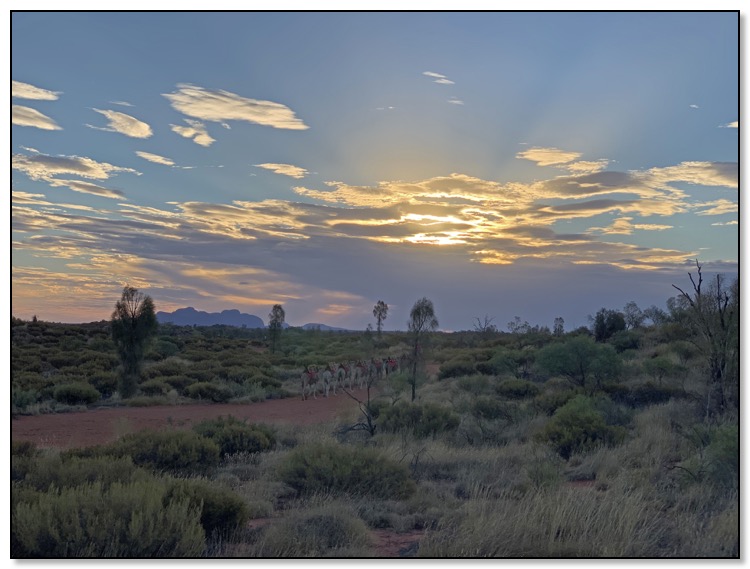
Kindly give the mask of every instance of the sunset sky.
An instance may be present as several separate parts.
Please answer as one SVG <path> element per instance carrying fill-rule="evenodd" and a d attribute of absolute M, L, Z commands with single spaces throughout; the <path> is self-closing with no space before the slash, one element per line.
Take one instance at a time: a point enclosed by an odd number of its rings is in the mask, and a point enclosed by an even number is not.
<path fill-rule="evenodd" d="M 290 325 L 318 322 L 360 330 L 374 322 L 372 307 L 380 298 L 391 307 L 384 328 L 405 330 L 410 307 L 424 295 L 433 301 L 442 330 L 471 329 L 474 318 L 488 316 L 503 330 L 513 317 L 551 327 L 555 317 L 563 316 L 567 329 L 584 324 L 600 307 L 621 308 L 629 301 L 663 307 L 699 259 L 707 272 L 738 272 L 739 18 L 737 12 L 693 13 L 36 13 L 12 14 L 12 312 L 16 317 L 68 322 L 108 319 L 126 283 L 151 295 L 159 311 L 189 306 L 211 312 L 235 308 L 267 319 L 273 303 L 282 303 Z"/>

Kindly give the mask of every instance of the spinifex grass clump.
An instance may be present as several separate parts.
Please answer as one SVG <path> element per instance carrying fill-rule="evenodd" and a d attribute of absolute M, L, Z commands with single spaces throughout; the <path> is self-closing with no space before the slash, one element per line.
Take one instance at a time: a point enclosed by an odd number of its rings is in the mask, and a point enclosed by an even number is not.
<path fill-rule="evenodd" d="M 414 493 L 416 486 L 406 467 L 391 460 L 375 449 L 350 447 L 331 443 L 316 443 L 295 448 L 279 466 L 280 479 L 296 490 L 299 495 L 309 495 L 319 493 L 347 494 L 361 496 L 366 495 L 383 499 L 406 499 Z"/>
<path fill-rule="evenodd" d="M 192 429 L 201 436 L 212 440 L 219 445 L 221 457 L 241 452 L 254 453 L 271 449 L 275 444 L 275 433 L 269 426 L 257 424 L 248 424 L 243 421 L 231 416 L 227 416 L 201 422 Z"/>

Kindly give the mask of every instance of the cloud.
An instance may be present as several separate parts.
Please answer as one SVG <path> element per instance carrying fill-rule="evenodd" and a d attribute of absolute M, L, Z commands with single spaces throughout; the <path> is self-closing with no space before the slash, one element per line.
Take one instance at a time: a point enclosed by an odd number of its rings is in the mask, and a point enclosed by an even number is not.
<path fill-rule="evenodd" d="M 696 104 L 690 104 L 689 107 L 693 109 L 699 109 L 700 107 Z"/>
<path fill-rule="evenodd" d="M 733 121 L 723 125 L 719 125 L 719 128 L 738 128 L 738 121 Z"/>
<path fill-rule="evenodd" d="M 736 220 L 730 220 L 732 221 L 724 222 L 719 222 L 713 223 L 710 225 L 715 226 L 727 226 L 738 225 L 738 221 Z"/>
<path fill-rule="evenodd" d="M 574 174 L 591 174 L 599 172 L 607 168 L 609 161 L 606 159 L 602 159 L 595 161 L 580 161 L 562 164 L 559 166 Z"/>
<path fill-rule="evenodd" d="M 423 75 L 434 78 L 434 83 L 449 85 L 455 84 L 455 82 L 449 79 L 445 75 L 429 71 L 425 71 L 427 72 L 423 72 Z"/>
<path fill-rule="evenodd" d="M 455 97 L 453 97 L 447 101 L 449 103 L 459 105 L 464 105 L 464 101 L 461 100 Z"/>
<path fill-rule="evenodd" d="M 125 200 L 123 191 L 108 188 L 89 182 L 74 180 L 48 179 L 48 183 L 54 187 L 66 187 L 76 192 L 89 194 L 112 199 Z"/>
<path fill-rule="evenodd" d="M 90 125 L 86 125 L 88 127 L 109 132 L 117 132 L 133 138 L 147 138 L 152 137 L 153 133 L 149 125 L 129 115 L 116 111 L 108 110 L 92 109 L 96 112 L 105 116 L 109 121 L 108 127 L 98 127 Z"/>
<path fill-rule="evenodd" d="M 588 231 L 588 233 L 593 233 L 609 235 L 613 235 L 617 234 L 628 235 L 632 234 L 634 230 L 660 231 L 674 228 L 670 225 L 648 224 L 632 224 L 633 217 L 621 217 L 614 220 L 611 226 L 604 228 L 591 227 Z"/>
<path fill-rule="evenodd" d="M 650 169 L 642 173 L 636 173 L 635 176 L 649 184 L 663 188 L 673 182 L 685 182 L 696 185 L 715 186 L 734 188 L 738 188 L 738 164 L 734 162 L 709 162 L 687 161 L 674 166 Z"/>
<path fill-rule="evenodd" d="M 113 104 L 128 107 L 132 107 L 135 106 L 131 104 L 131 103 L 123 101 L 110 101 L 111 104 Z"/>
<path fill-rule="evenodd" d="M 573 161 L 580 157 L 582 153 L 563 151 L 557 148 L 551 147 L 547 148 L 543 147 L 534 147 L 516 154 L 517 158 L 529 160 L 535 162 L 540 166 L 561 165 Z"/>
<path fill-rule="evenodd" d="M 701 216 L 710 215 L 720 215 L 728 213 L 738 213 L 738 203 L 724 199 L 720 199 L 715 201 L 699 204 L 695 207 L 709 207 L 701 211 L 697 211 L 696 214 Z"/>
<path fill-rule="evenodd" d="M 12 83 L 12 98 L 19 98 L 37 100 L 57 100 L 61 92 L 51 91 L 25 83 L 13 80 Z"/>
<path fill-rule="evenodd" d="M 134 169 L 115 166 L 108 163 L 98 162 L 90 158 L 73 156 L 51 156 L 42 154 L 30 156 L 15 153 L 12 157 L 12 168 L 25 173 L 31 180 L 43 180 L 48 181 L 58 175 L 76 175 L 84 178 L 101 180 L 109 178 L 113 175 L 120 173 L 130 173 L 141 174 Z"/>
<path fill-rule="evenodd" d="M 210 146 L 216 140 L 207 133 L 204 125 L 199 121 L 188 119 L 184 119 L 189 126 L 170 125 L 172 131 L 184 137 L 192 140 L 197 144 L 206 147 Z"/>
<path fill-rule="evenodd" d="M 143 151 L 136 151 L 135 153 L 140 157 L 151 162 L 164 165 L 171 166 L 175 165 L 174 161 L 168 158 L 158 155 Z"/>
<path fill-rule="evenodd" d="M 45 130 L 63 130 L 53 119 L 34 109 L 28 107 L 17 105 L 12 105 L 12 124 L 20 126 L 29 126 Z"/>
<path fill-rule="evenodd" d="M 177 84 L 177 92 L 162 95 L 170 101 L 174 109 L 184 114 L 204 121 L 223 122 L 234 120 L 243 121 L 281 129 L 304 130 L 309 128 L 302 120 L 296 117 L 294 112 L 288 107 L 279 103 L 268 101 L 245 98 L 223 90 L 211 90 L 188 84 Z"/>
<path fill-rule="evenodd" d="M 256 164 L 255 166 L 273 171 L 273 172 L 298 179 L 304 178 L 308 173 L 307 169 L 287 164 L 266 163 L 262 164 Z"/>

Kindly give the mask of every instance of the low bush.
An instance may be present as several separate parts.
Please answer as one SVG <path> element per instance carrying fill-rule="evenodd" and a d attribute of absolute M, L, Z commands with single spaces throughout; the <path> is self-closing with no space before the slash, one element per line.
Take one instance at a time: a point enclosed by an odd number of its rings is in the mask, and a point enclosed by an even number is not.
<path fill-rule="evenodd" d="M 279 478 L 301 495 L 308 495 L 320 493 L 347 494 L 357 496 L 367 496 L 384 499 L 405 499 L 414 493 L 416 486 L 405 466 L 392 461 L 373 448 L 363 448 L 349 447 L 328 443 L 318 443 L 295 447 L 282 462 L 279 468 Z"/>
<path fill-rule="evenodd" d="M 532 382 L 518 379 L 509 379 L 497 384 L 496 389 L 498 395 L 511 399 L 523 399 L 537 396 L 541 391 L 538 386 Z"/>
<path fill-rule="evenodd" d="M 70 488 L 89 483 L 97 482 L 101 484 L 104 489 L 115 483 L 130 483 L 153 478 L 153 475 L 145 470 L 134 465 L 131 457 L 94 456 L 85 458 L 72 455 L 53 455 L 37 458 L 32 467 L 23 478 L 24 485 L 40 491 L 47 491 L 50 487 L 61 488 Z"/>
<path fill-rule="evenodd" d="M 470 375 L 472 376 L 463 377 L 458 380 L 457 383 L 458 388 L 474 395 L 489 394 L 492 390 L 492 383 L 490 378 L 483 375 Z"/>
<path fill-rule="evenodd" d="M 137 433 L 126 435 L 108 447 L 105 452 L 117 456 L 130 456 L 135 464 L 149 467 L 156 470 L 178 473 L 189 472 L 202 472 L 219 463 L 220 449 L 216 443 L 191 431 L 164 431 L 160 432 L 145 430 Z"/>
<path fill-rule="evenodd" d="M 166 483 L 154 479 L 125 484 L 116 483 L 106 486 L 99 481 L 68 488 L 52 488 L 46 493 L 37 493 L 33 500 L 31 491 L 23 494 L 27 499 L 16 504 L 11 514 L 11 557 L 20 558 L 133 557 L 194 557 L 201 554 L 205 546 L 205 534 L 200 522 L 200 507 L 187 498 L 166 499 Z"/>
<path fill-rule="evenodd" d="M 443 379 L 466 376 L 476 373 L 474 363 L 468 360 L 451 360 L 441 365 L 438 379 Z"/>
<path fill-rule="evenodd" d="M 471 406 L 471 411 L 472 415 L 479 419 L 488 420 L 493 420 L 502 419 L 508 421 L 512 421 L 514 415 L 513 410 L 508 403 L 492 397 L 482 396 L 474 400 Z"/>
<path fill-rule="evenodd" d="M 222 458 L 227 455 L 241 452 L 254 453 L 271 449 L 275 444 L 275 434 L 272 428 L 265 425 L 254 424 L 248 424 L 232 416 L 227 416 L 201 422 L 193 427 L 194 431 L 200 435 L 212 440 L 219 446 Z"/>
<path fill-rule="evenodd" d="M 151 379 L 141 383 L 139 387 L 142 392 L 147 395 L 163 395 L 168 392 L 172 387 L 164 381 L 160 379 Z"/>
<path fill-rule="evenodd" d="M 54 390 L 53 396 L 56 401 L 70 405 L 85 404 L 92 404 L 100 399 L 101 395 L 97 389 L 87 383 L 79 382 L 75 382 L 58 386 Z"/>
<path fill-rule="evenodd" d="M 369 546 L 369 533 L 365 524 L 362 520 L 343 510 L 326 507 L 309 511 L 297 513 L 270 528 L 263 539 L 262 548 L 257 551 L 257 555 L 264 557 L 310 557 L 337 556 L 345 549 L 356 553 Z"/>
<path fill-rule="evenodd" d="M 560 391 L 550 390 L 546 390 L 533 399 L 533 405 L 537 410 L 550 416 L 554 414 L 556 410 L 564 405 L 578 394 L 578 392 L 574 390 L 566 390 Z"/>
<path fill-rule="evenodd" d="M 412 431 L 414 435 L 420 437 L 433 436 L 441 432 L 455 430 L 460 422 L 460 417 L 448 408 L 432 403 L 422 405 L 400 401 L 394 405 L 380 409 L 379 426 L 384 431 L 396 432 L 404 430 Z"/>
<path fill-rule="evenodd" d="M 190 385 L 185 388 L 185 395 L 194 399 L 208 400 L 219 403 L 228 401 L 233 395 L 232 390 L 224 386 L 206 382 L 199 382 Z"/>
<path fill-rule="evenodd" d="M 548 443 L 566 460 L 573 454 L 587 451 L 599 445 L 614 445 L 623 441 L 627 430 L 620 426 L 608 426 L 601 412 L 596 410 L 594 401 L 590 398 L 578 395 L 557 410 L 550 421 L 536 436 L 537 441 Z"/>
<path fill-rule="evenodd" d="M 200 509 L 200 523 L 208 536 L 218 533 L 225 536 L 243 525 L 249 518 L 249 510 L 244 500 L 239 496 L 227 488 L 202 480 L 185 479 L 171 481 L 164 498 L 165 504 L 175 500 L 182 500 L 187 498 L 192 506 Z"/>

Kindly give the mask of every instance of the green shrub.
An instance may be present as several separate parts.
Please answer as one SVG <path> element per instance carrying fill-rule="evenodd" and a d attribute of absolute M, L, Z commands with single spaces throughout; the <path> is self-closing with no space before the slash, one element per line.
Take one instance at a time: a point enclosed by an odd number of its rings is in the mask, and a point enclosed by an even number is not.
<path fill-rule="evenodd" d="M 579 394 L 557 410 L 548 424 L 536 436 L 537 440 L 548 443 L 566 460 L 573 454 L 589 450 L 601 444 L 612 445 L 622 442 L 626 433 L 624 427 L 607 425 L 602 414 L 596 410 L 594 400 Z"/>
<path fill-rule="evenodd" d="M 146 430 L 126 435 L 109 447 L 108 452 L 117 456 L 130 456 L 135 464 L 149 467 L 158 470 L 178 473 L 195 471 L 200 472 L 218 464 L 220 453 L 219 446 L 214 442 L 191 431 L 155 431 Z"/>
<path fill-rule="evenodd" d="M 433 436 L 441 432 L 455 430 L 460 422 L 459 416 L 448 408 L 432 403 L 422 405 L 400 401 L 394 405 L 380 409 L 379 426 L 384 431 L 396 432 L 403 430 L 411 430 L 417 437 Z"/>
<path fill-rule="evenodd" d="M 54 399 L 59 402 L 71 405 L 82 404 L 91 404 L 97 401 L 101 398 L 101 394 L 92 386 L 86 383 L 80 382 L 75 382 L 58 386 L 54 390 Z"/>
<path fill-rule="evenodd" d="M 225 535 L 242 526 L 249 519 L 249 508 L 242 498 L 227 488 L 203 480 L 186 479 L 172 481 L 165 496 L 165 504 L 170 501 L 188 499 L 191 505 L 200 509 L 200 522 L 206 534 L 210 536 L 216 532 Z"/>
<path fill-rule="evenodd" d="M 471 375 L 473 376 L 462 377 L 457 382 L 457 386 L 461 389 L 473 395 L 479 395 L 488 393 L 492 391 L 490 378 L 482 375 Z"/>
<path fill-rule="evenodd" d="M 233 395 L 232 391 L 227 387 L 206 382 L 200 382 L 187 386 L 185 389 L 185 393 L 188 397 L 196 399 L 207 400 L 219 403 L 228 401 Z"/>
<path fill-rule="evenodd" d="M 107 487 L 100 482 L 59 489 L 52 487 L 48 493 L 38 493 L 36 499 L 17 503 L 11 516 L 11 557 L 20 558 L 135 557 L 194 557 L 200 555 L 205 546 L 205 535 L 199 519 L 199 507 L 186 498 L 167 500 L 165 483 L 156 479 L 125 484 L 115 483 Z"/>
<path fill-rule="evenodd" d="M 12 389 L 11 391 L 12 407 L 17 410 L 23 410 L 30 405 L 38 402 L 38 392 L 32 390 Z"/>
<path fill-rule="evenodd" d="M 716 428 L 711 434 L 711 439 L 706 451 L 708 463 L 707 469 L 709 480 L 720 487 L 738 488 L 739 482 L 739 461 L 740 457 L 739 440 L 739 429 L 737 425 L 725 425 Z"/>
<path fill-rule="evenodd" d="M 383 499 L 405 499 L 414 493 L 416 486 L 410 476 L 406 466 L 392 461 L 373 448 L 355 448 L 332 444 L 317 443 L 298 447 L 292 450 L 282 462 L 279 468 L 279 478 L 301 495 L 321 493 L 347 494 L 357 496 L 367 496 Z"/>
<path fill-rule="evenodd" d="M 508 421 L 512 421 L 514 414 L 508 403 L 492 397 L 483 396 L 474 400 L 471 407 L 471 412 L 477 419 L 492 420 L 502 419 Z"/>
<path fill-rule="evenodd" d="M 675 397 L 675 398 L 683 396 L 683 392 L 677 388 L 656 385 L 651 382 L 647 382 L 632 387 L 627 397 L 627 402 L 634 407 L 641 407 L 664 403 Z"/>
<path fill-rule="evenodd" d="M 163 395 L 168 392 L 172 388 L 167 383 L 160 379 L 152 379 L 142 382 L 139 386 L 140 390 L 147 395 Z"/>
<path fill-rule="evenodd" d="M 539 387 L 535 384 L 528 381 L 517 379 L 508 379 L 498 384 L 496 387 L 497 394 L 510 399 L 522 399 L 537 396 L 540 392 Z"/>
<path fill-rule="evenodd" d="M 88 378 L 88 383 L 98 390 L 104 398 L 109 397 L 117 390 L 118 378 L 117 374 L 115 372 L 107 371 L 97 371 Z"/>
<path fill-rule="evenodd" d="M 441 365 L 438 379 L 445 379 L 470 375 L 476 373 L 474 363 L 468 360 L 452 360 Z"/>
<path fill-rule="evenodd" d="M 295 514 L 271 527 L 263 538 L 262 549 L 257 550 L 257 555 L 264 557 L 319 557 L 329 555 L 335 555 L 342 550 L 349 548 L 357 549 L 369 546 L 369 532 L 363 521 L 345 511 L 336 510 L 332 507 L 326 507 Z"/>
<path fill-rule="evenodd" d="M 79 486 L 88 483 L 99 482 L 104 489 L 115 483 L 128 483 L 153 478 L 150 473 L 134 465 L 130 457 L 117 458 L 109 456 L 82 458 L 74 456 L 55 455 L 38 458 L 33 466 L 24 478 L 24 484 L 44 492 L 53 486 L 57 488 L 67 488 Z"/>
<path fill-rule="evenodd" d="M 550 416 L 554 414 L 556 410 L 563 406 L 579 393 L 575 390 L 566 390 L 562 391 L 550 390 L 546 390 L 538 395 L 533 401 L 533 405 L 537 410 Z"/>
<path fill-rule="evenodd" d="M 610 345 L 612 345 L 619 354 L 627 350 L 635 350 L 639 348 L 642 334 L 634 331 L 624 330 L 615 333 L 609 340 Z"/>
<path fill-rule="evenodd" d="M 276 444 L 274 431 L 270 427 L 263 425 L 252 425 L 231 416 L 204 421 L 194 426 L 193 430 L 200 435 L 216 442 L 220 449 L 221 456 L 243 452 L 254 453 L 271 449 Z"/>
<path fill-rule="evenodd" d="M 175 376 L 160 376 L 154 379 L 163 381 L 170 386 L 179 392 L 184 393 L 185 388 L 190 385 L 196 382 L 196 380 L 192 378 L 185 375 L 177 375 Z"/>

